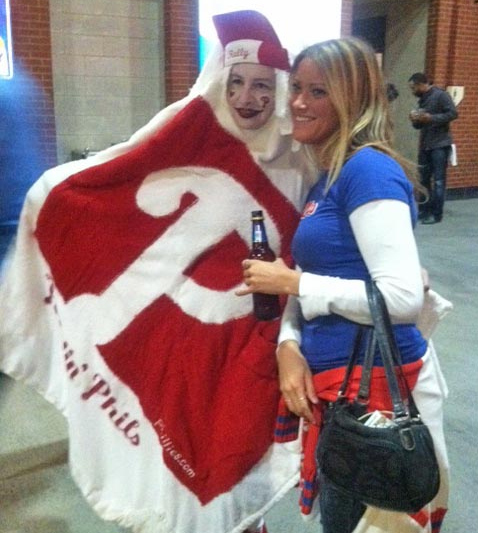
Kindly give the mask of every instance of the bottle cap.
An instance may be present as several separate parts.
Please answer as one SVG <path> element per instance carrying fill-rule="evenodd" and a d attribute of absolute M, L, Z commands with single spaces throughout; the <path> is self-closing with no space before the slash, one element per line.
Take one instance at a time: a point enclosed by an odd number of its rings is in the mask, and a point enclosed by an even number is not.
<path fill-rule="evenodd" d="M 251 212 L 251 220 L 261 220 L 264 218 L 262 210 L 256 210 Z"/>

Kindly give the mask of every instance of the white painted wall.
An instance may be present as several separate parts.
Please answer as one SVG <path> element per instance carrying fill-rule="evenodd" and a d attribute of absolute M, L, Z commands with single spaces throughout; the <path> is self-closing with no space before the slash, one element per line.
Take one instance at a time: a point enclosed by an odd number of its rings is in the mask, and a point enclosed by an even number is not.
<path fill-rule="evenodd" d="M 164 76 L 162 67 L 164 60 L 162 0 L 50 0 L 55 114 L 57 131 L 58 159 L 60 163 L 70 160 L 72 151 L 99 150 L 127 138 L 156 114 L 164 104 Z"/>
<path fill-rule="evenodd" d="M 418 131 L 413 129 L 408 119 L 408 113 L 416 103 L 416 99 L 411 93 L 408 86 L 408 78 L 415 72 L 424 70 L 425 62 L 427 29 L 428 21 L 429 0 L 357 0 L 354 4 L 354 18 L 367 18 L 381 16 L 385 16 L 387 21 L 383 67 L 385 76 L 388 81 L 395 84 L 399 92 L 399 97 L 392 105 L 392 111 L 395 127 L 396 147 L 407 158 L 416 161 L 418 148 Z"/>
<path fill-rule="evenodd" d="M 408 115 L 411 109 L 416 106 L 416 99 L 412 94 L 408 85 L 408 80 L 413 73 L 425 70 L 425 61 L 429 3 L 428 0 L 400 0 L 400 2 L 391 1 L 387 17 L 386 52 L 384 59 L 384 69 L 390 82 L 394 83 L 399 91 L 400 95 L 394 104 L 395 134 L 398 148 L 404 155 L 413 161 L 417 161 L 418 143 L 418 131 L 412 128 Z"/>

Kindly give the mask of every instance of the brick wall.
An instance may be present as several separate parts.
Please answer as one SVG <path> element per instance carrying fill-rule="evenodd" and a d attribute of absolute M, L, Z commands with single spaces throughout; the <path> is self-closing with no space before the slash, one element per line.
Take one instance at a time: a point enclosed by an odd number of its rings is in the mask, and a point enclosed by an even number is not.
<path fill-rule="evenodd" d="M 431 0 L 430 5 L 426 65 L 427 73 L 436 84 L 443 87 L 452 85 L 465 87 L 465 96 L 458 108 L 459 118 L 452 123 L 452 131 L 458 154 L 458 166 L 450 169 L 448 177 L 448 188 L 478 187 L 478 150 L 476 149 L 478 124 L 478 56 L 476 52 L 478 48 L 478 4 L 471 0 Z"/>
<path fill-rule="evenodd" d="M 36 123 L 39 129 L 41 145 L 47 164 L 53 167 L 56 163 L 56 139 L 53 98 L 53 85 L 50 34 L 49 0 L 11 0 L 11 16 L 13 51 L 14 73 L 16 63 L 20 62 L 24 70 L 34 78 L 45 94 L 40 95 L 30 102 L 32 115 L 36 115 Z"/>
<path fill-rule="evenodd" d="M 199 71 L 198 63 L 199 55 L 198 49 L 199 43 L 199 31 L 198 2 L 194 0 L 164 0 L 165 55 L 166 59 L 165 68 L 166 102 L 169 104 L 186 96 L 196 79 Z"/>

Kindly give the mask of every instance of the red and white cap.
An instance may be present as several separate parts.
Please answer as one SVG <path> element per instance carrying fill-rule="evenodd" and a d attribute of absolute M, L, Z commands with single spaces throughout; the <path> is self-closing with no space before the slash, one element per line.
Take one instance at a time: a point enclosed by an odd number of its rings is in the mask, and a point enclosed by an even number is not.
<path fill-rule="evenodd" d="M 221 14 L 213 16 L 213 20 L 220 41 L 224 49 L 225 67 L 237 63 L 255 63 L 287 71 L 291 68 L 287 50 L 283 48 L 271 24 L 265 16 L 255 10 L 244 10 Z"/>

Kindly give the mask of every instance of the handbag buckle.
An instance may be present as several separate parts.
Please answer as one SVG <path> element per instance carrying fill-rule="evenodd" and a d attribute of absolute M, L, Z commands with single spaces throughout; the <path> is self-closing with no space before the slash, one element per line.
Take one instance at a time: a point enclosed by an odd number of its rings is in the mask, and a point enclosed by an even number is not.
<path fill-rule="evenodd" d="M 400 440 L 402 445 L 404 449 L 408 451 L 412 451 L 414 450 L 416 445 L 414 435 L 411 427 L 404 427 L 399 430 Z"/>

